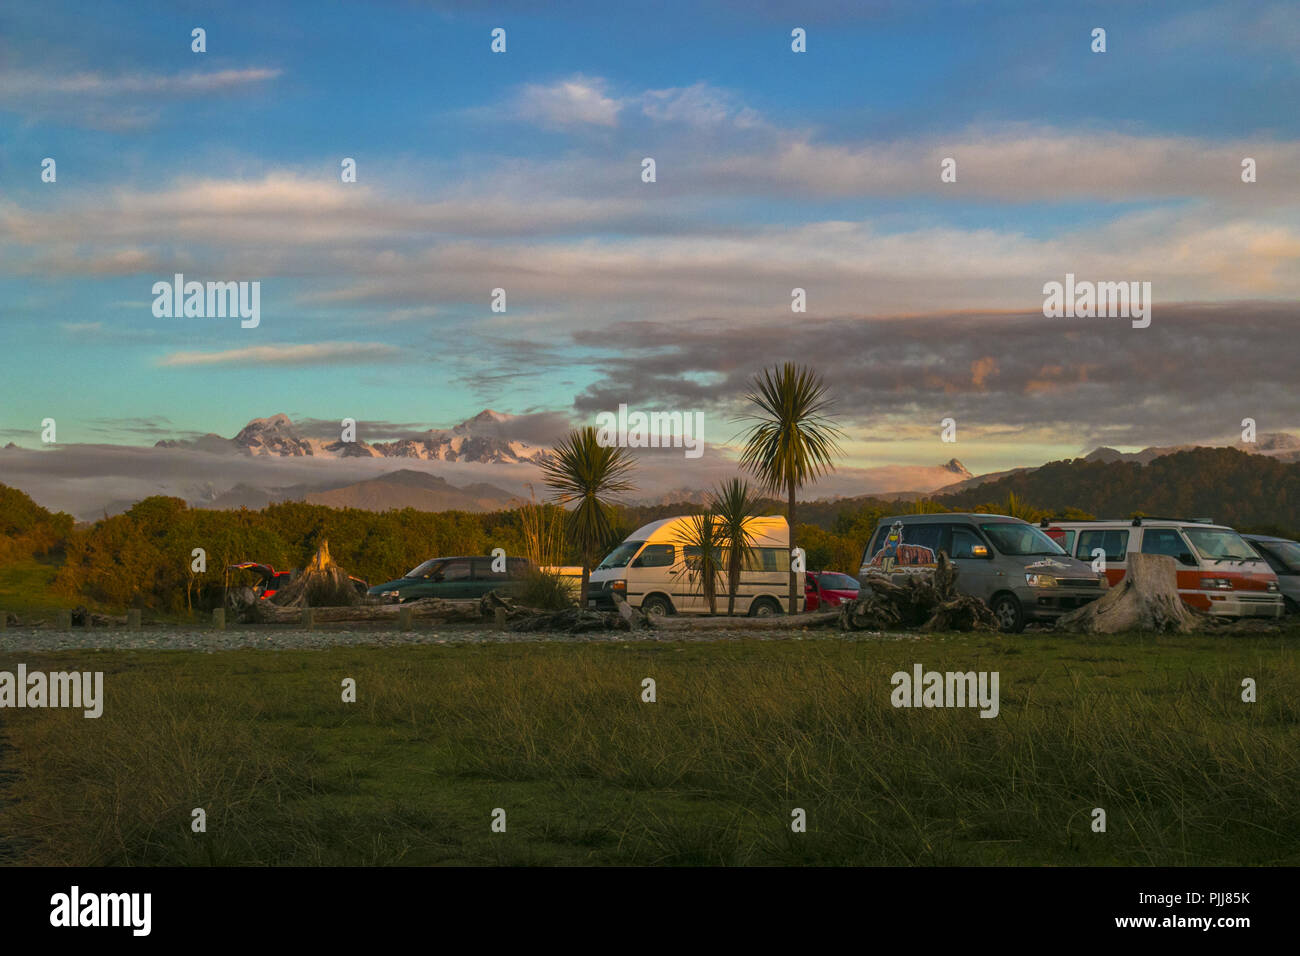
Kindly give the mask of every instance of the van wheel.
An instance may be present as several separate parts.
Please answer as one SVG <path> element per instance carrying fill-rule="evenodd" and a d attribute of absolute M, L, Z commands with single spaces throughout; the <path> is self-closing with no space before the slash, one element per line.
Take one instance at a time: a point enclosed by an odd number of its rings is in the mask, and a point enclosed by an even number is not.
<path fill-rule="evenodd" d="M 673 614 L 674 610 L 670 601 L 665 597 L 661 595 L 652 595 L 644 600 L 641 606 L 642 612 L 648 615 L 655 614 L 663 616 L 667 616 Z"/>
<path fill-rule="evenodd" d="M 782 609 L 778 603 L 771 598 L 763 597 L 755 600 L 751 605 L 749 612 L 749 616 L 754 617 L 768 617 L 777 615 L 782 613 Z"/>
<path fill-rule="evenodd" d="M 1288 596 L 1284 596 L 1284 614 L 1300 614 L 1300 605 L 1295 600 Z"/>
<path fill-rule="evenodd" d="M 1024 630 L 1025 624 L 1024 614 L 1020 601 L 1012 594 L 1003 594 L 996 597 L 991 604 L 991 609 L 998 622 L 1001 631 L 1009 633 L 1018 633 Z"/>

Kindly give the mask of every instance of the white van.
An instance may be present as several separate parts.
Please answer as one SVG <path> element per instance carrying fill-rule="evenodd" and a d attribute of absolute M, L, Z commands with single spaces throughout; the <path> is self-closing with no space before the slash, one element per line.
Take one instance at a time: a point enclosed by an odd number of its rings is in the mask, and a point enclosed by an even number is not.
<path fill-rule="evenodd" d="M 1286 613 L 1276 574 L 1255 549 L 1232 528 L 1203 519 L 1144 517 L 1137 518 L 1082 521 L 1044 519 L 1039 527 L 1081 562 L 1104 556 L 1105 573 L 1111 586 L 1117 585 L 1126 575 L 1129 553 L 1162 554 L 1174 558 L 1179 595 L 1188 606 L 1215 616 L 1277 618 Z"/>
<path fill-rule="evenodd" d="M 637 530 L 600 562 L 590 576 L 589 606 L 607 610 L 615 608 L 614 593 L 619 592 L 632 607 L 659 614 L 708 613 L 699 573 L 688 565 L 695 549 L 683 544 L 690 532 L 691 516 L 678 516 L 655 521 Z M 742 571 L 735 602 L 736 614 L 767 616 L 786 612 L 788 603 L 790 565 L 789 530 L 785 517 L 755 517 L 746 522 L 752 537 L 752 551 Z M 716 608 L 719 614 L 726 614 L 728 593 L 725 571 L 718 579 Z M 796 609 L 802 612 L 804 597 L 804 574 L 798 574 Z"/>

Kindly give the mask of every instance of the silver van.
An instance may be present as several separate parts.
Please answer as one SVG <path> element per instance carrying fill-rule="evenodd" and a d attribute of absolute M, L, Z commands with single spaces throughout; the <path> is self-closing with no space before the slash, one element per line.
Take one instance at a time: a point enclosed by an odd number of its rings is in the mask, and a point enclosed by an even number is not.
<path fill-rule="evenodd" d="M 1284 596 L 1286 612 L 1290 614 L 1300 613 L 1300 542 L 1273 536 L 1247 534 L 1242 536 L 1263 558 L 1276 574 L 1280 590 Z"/>
<path fill-rule="evenodd" d="M 863 588 L 869 588 L 872 577 L 932 573 L 940 552 L 946 553 L 958 570 L 957 590 L 982 599 L 991 607 L 1003 631 L 1020 632 L 1030 621 L 1050 621 L 1101 596 L 1108 584 L 1104 575 L 1092 571 L 1091 566 L 1068 555 L 1055 541 L 1035 526 L 1014 517 L 972 513 L 901 515 L 882 519 L 863 554 L 858 578 Z"/>

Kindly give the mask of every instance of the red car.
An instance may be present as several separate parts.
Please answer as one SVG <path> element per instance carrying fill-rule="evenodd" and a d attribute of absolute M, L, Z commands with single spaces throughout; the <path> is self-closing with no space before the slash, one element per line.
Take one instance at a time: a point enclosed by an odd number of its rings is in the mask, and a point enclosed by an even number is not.
<path fill-rule="evenodd" d="M 814 611 L 822 607 L 833 607 L 857 599 L 860 586 L 856 579 L 846 574 L 828 571 L 816 572 L 806 572 L 805 597 L 805 610 Z"/>
<path fill-rule="evenodd" d="M 279 588 L 290 581 L 294 572 L 288 571 L 278 571 L 269 565 L 255 562 L 243 562 L 229 566 L 228 571 L 245 570 L 251 571 L 259 578 L 258 582 L 254 587 L 254 593 L 262 600 L 267 600 L 273 597 Z"/>

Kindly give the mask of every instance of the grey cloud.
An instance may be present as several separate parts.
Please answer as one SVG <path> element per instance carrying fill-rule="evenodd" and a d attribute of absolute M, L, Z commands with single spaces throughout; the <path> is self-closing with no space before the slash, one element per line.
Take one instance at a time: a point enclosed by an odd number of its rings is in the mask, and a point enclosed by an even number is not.
<path fill-rule="evenodd" d="M 1165 445 L 1231 435 L 1244 417 L 1256 418 L 1261 430 L 1289 430 L 1300 426 L 1300 394 L 1295 389 L 1294 330 L 1300 317 L 1294 304 L 1248 302 L 1216 305 L 1173 305 L 1158 307 L 1150 329 L 1134 329 L 1123 319 L 1047 320 L 1040 314 L 950 314 L 877 320 L 845 318 L 800 322 L 749 323 L 742 329 L 713 320 L 687 324 L 627 323 L 612 330 L 623 348 L 596 360 L 601 379 L 574 398 L 577 413 L 589 417 L 633 396 L 641 407 L 697 407 L 738 415 L 751 376 L 758 369 L 790 358 L 815 367 L 827 380 L 841 418 L 865 438 L 890 439 L 937 430 L 940 418 L 954 416 L 967 435 L 1049 435 L 1085 448 L 1098 444 Z M 579 332 L 578 343 L 597 346 L 602 337 Z"/>

